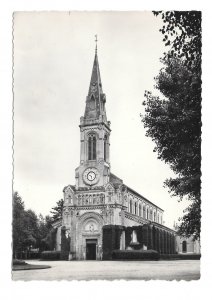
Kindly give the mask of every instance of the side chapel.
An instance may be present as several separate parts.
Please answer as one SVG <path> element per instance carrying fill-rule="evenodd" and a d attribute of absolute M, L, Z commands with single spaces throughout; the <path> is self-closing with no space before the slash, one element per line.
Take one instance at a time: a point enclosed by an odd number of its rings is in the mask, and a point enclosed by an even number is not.
<path fill-rule="evenodd" d="M 81 260 L 86 259 L 111 259 L 108 255 L 112 248 L 129 249 L 139 245 L 143 249 L 155 249 L 162 253 L 175 253 L 175 231 L 163 225 L 163 215 L 164 211 L 159 207 L 129 187 L 118 177 L 111 172 L 110 161 L 110 136 L 111 132 L 110 123 L 107 119 L 106 110 L 106 96 L 103 91 L 98 60 L 97 49 L 96 49 L 88 94 L 86 98 L 85 113 L 80 119 L 80 164 L 75 171 L 75 185 L 69 185 L 63 188 L 64 198 L 64 204 L 62 220 L 55 223 L 54 226 L 57 230 L 56 239 L 56 250 L 62 250 L 65 238 L 68 243 L 69 258 Z M 121 229 L 117 246 L 105 245 L 107 242 L 103 235 L 108 233 L 106 232 L 113 227 Z M 126 229 L 131 228 L 130 238 L 125 237 Z"/>

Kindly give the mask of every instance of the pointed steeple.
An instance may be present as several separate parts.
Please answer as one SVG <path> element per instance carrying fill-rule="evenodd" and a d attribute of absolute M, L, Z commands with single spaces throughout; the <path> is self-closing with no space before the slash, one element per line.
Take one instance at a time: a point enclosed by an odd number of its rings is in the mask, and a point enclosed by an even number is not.
<path fill-rule="evenodd" d="M 100 72 L 99 67 L 97 52 L 96 51 L 95 56 L 93 66 L 91 78 L 90 83 L 88 95 L 88 97 L 91 96 L 92 93 L 95 93 L 96 96 L 99 96 L 101 94 L 103 94 L 102 87 Z M 98 91 L 98 94 L 97 93 Z"/>
<path fill-rule="evenodd" d="M 101 115 L 106 122 L 106 115 L 105 106 L 106 98 L 104 92 L 103 94 L 101 79 L 100 73 L 99 66 L 97 51 L 97 46 L 96 46 L 93 66 L 88 95 L 86 99 L 86 105 L 84 117 L 86 119 L 98 119 Z"/>

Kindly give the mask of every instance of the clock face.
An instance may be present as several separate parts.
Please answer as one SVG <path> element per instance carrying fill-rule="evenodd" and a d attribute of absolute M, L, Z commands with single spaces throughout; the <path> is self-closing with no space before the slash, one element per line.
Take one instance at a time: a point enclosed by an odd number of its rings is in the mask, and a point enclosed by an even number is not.
<path fill-rule="evenodd" d="M 84 171 L 83 175 L 83 179 L 86 184 L 91 185 L 96 184 L 98 182 L 99 178 L 100 175 L 98 170 L 95 168 L 88 168 Z"/>

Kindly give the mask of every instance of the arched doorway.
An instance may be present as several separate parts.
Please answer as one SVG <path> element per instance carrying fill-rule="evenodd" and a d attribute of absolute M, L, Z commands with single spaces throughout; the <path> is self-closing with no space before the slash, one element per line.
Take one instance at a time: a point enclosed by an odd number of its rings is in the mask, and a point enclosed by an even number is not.
<path fill-rule="evenodd" d="M 97 256 L 97 239 L 86 239 L 86 260 L 96 260 Z"/>
<path fill-rule="evenodd" d="M 187 252 L 187 243 L 188 242 L 184 241 L 182 243 L 182 252 L 185 253 Z"/>
<path fill-rule="evenodd" d="M 78 259 L 93 260 L 97 260 L 101 259 L 102 253 L 101 254 L 102 246 L 102 231 L 103 221 L 102 217 L 98 213 L 90 212 L 85 212 L 80 218 L 80 223 L 78 229 L 78 239 L 77 237 L 78 243 Z"/>

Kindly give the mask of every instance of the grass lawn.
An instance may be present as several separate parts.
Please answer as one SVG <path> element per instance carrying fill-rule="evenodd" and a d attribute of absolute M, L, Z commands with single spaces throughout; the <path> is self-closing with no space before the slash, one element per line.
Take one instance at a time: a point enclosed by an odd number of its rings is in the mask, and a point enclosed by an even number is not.
<path fill-rule="evenodd" d="M 13 265 L 12 270 L 14 271 L 29 270 L 44 269 L 51 268 L 51 266 L 46 265 L 30 264 L 27 263 L 23 261 L 22 263 L 14 264 Z"/>

